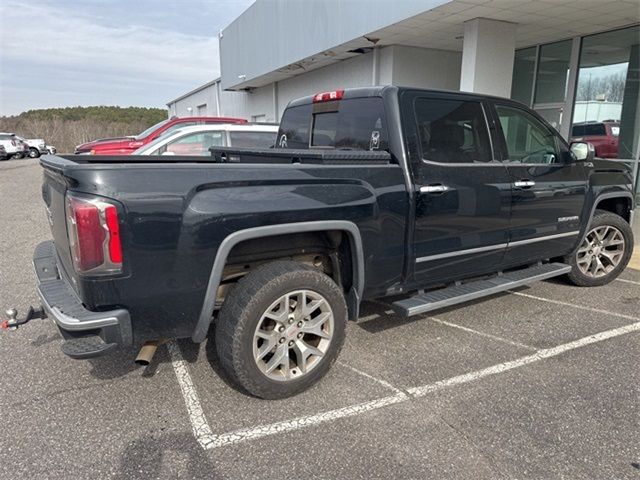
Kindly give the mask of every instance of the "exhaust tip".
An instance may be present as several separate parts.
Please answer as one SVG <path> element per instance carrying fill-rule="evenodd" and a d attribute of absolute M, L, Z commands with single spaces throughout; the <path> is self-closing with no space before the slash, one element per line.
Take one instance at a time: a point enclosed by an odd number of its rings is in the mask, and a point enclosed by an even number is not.
<path fill-rule="evenodd" d="M 166 340 L 159 340 L 157 341 L 151 341 L 145 342 L 139 351 L 134 363 L 141 366 L 146 366 L 150 364 L 156 352 L 158 346 L 162 345 Z"/>

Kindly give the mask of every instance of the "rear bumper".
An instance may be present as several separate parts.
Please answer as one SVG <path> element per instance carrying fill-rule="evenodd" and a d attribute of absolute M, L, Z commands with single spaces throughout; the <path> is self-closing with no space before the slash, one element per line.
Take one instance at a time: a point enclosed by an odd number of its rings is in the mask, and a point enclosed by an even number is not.
<path fill-rule="evenodd" d="M 98 356 L 116 346 L 130 346 L 132 342 L 132 333 L 129 312 L 124 309 L 117 309 L 106 311 L 96 312 L 86 309 L 58 268 L 57 257 L 53 241 L 47 241 L 38 245 L 34 253 L 33 262 L 39 283 L 38 288 L 38 293 L 47 316 L 55 322 L 63 338 L 69 342 L 91 337 L 95 340 L 91 344 L 101 346 L 100 339 L 104 344 L 103 348 L 97 348 L 93 351 L 88 351 L 81 355 L 70 354 L 70 349 L 63 347 L 63 351 L 74 358 L 85 358 Z"/>

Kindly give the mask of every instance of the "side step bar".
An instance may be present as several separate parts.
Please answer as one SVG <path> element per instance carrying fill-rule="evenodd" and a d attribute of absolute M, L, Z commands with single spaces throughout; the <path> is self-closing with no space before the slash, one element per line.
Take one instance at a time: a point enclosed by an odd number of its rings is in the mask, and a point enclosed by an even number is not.
<path fill-rule="evenodd" d="M 463 284 L 455 285 L 437 290 L 420 293 L 412 297 L 395 302 L 390 306 L 395 312 L 403 316 L 407 317 L 432 311 L 473 300 L 557 276 L 565 274 L 571 271 L 571 266 L 561 263 L 548 263 L 510 272 L 487 279 L 475 281 Z"/>

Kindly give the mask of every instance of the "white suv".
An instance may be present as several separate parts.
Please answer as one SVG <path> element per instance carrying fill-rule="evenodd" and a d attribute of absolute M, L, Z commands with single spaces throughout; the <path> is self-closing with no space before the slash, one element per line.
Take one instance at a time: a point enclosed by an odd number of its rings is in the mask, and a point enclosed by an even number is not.
<path fill-rule="evenodd" d="M 0 133 L 0 144 L 4 146 L 8 159 L 13 157 L 20 158 L 28 154 L 28 145 L 19 137 L 13 133 Z"/>

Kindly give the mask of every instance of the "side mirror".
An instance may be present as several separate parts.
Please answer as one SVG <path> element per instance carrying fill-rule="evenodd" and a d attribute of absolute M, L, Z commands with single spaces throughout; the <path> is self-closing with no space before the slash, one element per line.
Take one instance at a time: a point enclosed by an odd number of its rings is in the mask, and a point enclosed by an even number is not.
<path fill-rule="evenodd" d="M 571 151 L 574 155 L 577 161 L 593 161 L 595 157 L 595 149 L 591 143 L 583 142 L 572 142 L 570 146 Z"/>

